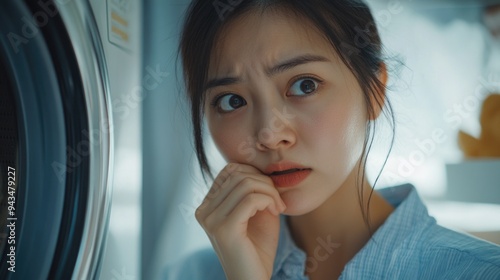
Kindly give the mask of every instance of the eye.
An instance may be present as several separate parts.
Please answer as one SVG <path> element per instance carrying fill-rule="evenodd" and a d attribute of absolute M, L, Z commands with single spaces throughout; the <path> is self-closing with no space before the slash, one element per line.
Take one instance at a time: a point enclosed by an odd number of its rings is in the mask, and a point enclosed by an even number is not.
<path fill-rule="evenodd" d="M 221 112 L 224 113 L 228 113 L 243 106 L 247 104 L 245 100 L 240 96 L 233 94 L 225 94 L 220 96 L 216 97 L 212 103 L 212 106 L 216 108 Z"/>
<path fill-rule="evenodd" d="M 310 95 L 316 91 L 320 83 L 321 82 L 317 79 L 310 77 L 306 77 L 296 80 L 295 82 L 291 87 L 290 89 L 291 95 L 300 96 Z"/>

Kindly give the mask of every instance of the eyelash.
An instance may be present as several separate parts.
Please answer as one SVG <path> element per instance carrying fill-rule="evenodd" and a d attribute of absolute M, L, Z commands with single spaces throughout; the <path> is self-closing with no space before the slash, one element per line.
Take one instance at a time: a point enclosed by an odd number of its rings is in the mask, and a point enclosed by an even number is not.
<path fill-rule="evenodd" d="M 316 94 L 319 88 L 323 85 L 324 81 L 315 77 L 308 75 L 300 75 L 302 76 L 295 77 L 293 78 L 291 83 L 288 84 L 287 88 L 290 89 L 292 85 L 293 85 L 298 81 L 302 79 L 309 79 L 313 80 L 318 83 L 318 88 L 312 93 L 305 96 L 294 96 L 296 97 L 303 98 L 312 95 Z M 217 109 L 218 109 L 218 104 L 220 99 L 226 95 L 230 94 L 234 94 L 235 93 L 227 92 L 217 94 L 210 103 L 211 106 Z M 222 113 L 229 113 L 227 112 L 219 112 Z"/>
<path fill-rule="evenodd" d="M 319 89 L 324 83 L 324 81 L 318 78 L 308 75 L 302 75 L 292 79 L 292 82 L 287 86 L 288 90 L 298 81 L 304 79 L 309 79 L 313 80 L 318 83 L 318 86 L 313 93 L 303 96 L 294 96 L 297 97 L 302 98 L 310 96 L 316 94 Z"/>

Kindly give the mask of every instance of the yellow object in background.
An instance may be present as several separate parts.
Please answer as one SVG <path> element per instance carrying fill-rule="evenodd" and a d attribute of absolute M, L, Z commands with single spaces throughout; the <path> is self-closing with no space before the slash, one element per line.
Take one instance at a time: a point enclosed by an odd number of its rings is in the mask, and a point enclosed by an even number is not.
<path fill-rule="evenodd" d="M 494 94 L 490 95 L 484 100 L 480 117 L 481 131 L 480 137 L 476 138 L 462 131 L 459 131 L 458 139 L 458 143 L 465 156 L 469 158 L 500 157 L 500 94 Z"/>

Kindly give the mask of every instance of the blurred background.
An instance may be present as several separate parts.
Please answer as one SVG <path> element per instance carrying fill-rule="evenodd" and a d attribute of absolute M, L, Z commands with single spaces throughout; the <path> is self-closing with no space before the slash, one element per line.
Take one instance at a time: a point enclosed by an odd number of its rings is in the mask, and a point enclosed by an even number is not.
<path fill-rule="evenodd" d="M 17 167 L 16 188 L 16 265 L 21 273 L 8 273 L 6 240 L 11 233 L 8 228 L 0 232 L 1 257 L 0 278 L 7 279 L 69 277 L 107 279 L 161 279 L 165 264 L 210 244 L 204 232 L 194 218 L 194 212 L 210 187 L 203 182 L 194 151 L 189 112 L 177 50 L 183 16 L 190 0 L 98 0 L 14 1 L 2 1 L 0 12 L 0 76 L 2 116 L 0 161 L 2 188 L 0 198 L 3 224 L 8 216 L 7 171 L 9 166 Z M 409 182 L 414 185 L 439 224 L 500 244 L 500 156 L 468 156 L 459 144 L 459 130 L 475 138 L 482 138 L 481 110 L 484 99 L 491 93 L 500 94 L 500 1 L 454 1 L 368 0 L 381 34 L 390 74 L 388 97 L 392 102 L 396 118 L 396 136 L 391 156 L 376 185 L 381 188 Z M 382 118 L 378 141 L 369 158 L 368 178 L 373 183 L 387 154 L 390 135 L 387 124 Z M 215 174 L 226 164 L 206 135 L 210 162 Z M 47 260 L 37 265 L 31 263 L 40 259 Z"/>

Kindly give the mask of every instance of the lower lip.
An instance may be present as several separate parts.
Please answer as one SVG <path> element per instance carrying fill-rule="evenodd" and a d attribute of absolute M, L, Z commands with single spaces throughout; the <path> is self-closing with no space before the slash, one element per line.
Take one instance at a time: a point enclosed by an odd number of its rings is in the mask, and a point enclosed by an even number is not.
<path fill-rule="evenodd" d="M 310 168 L 304 170 L 298 171 L 286 174 L 280 175 L 271 175 L 270 177 L 276 187 L 290 187 L 294 186 L 298 184 L 308 177 L 311 172 Z"/>

